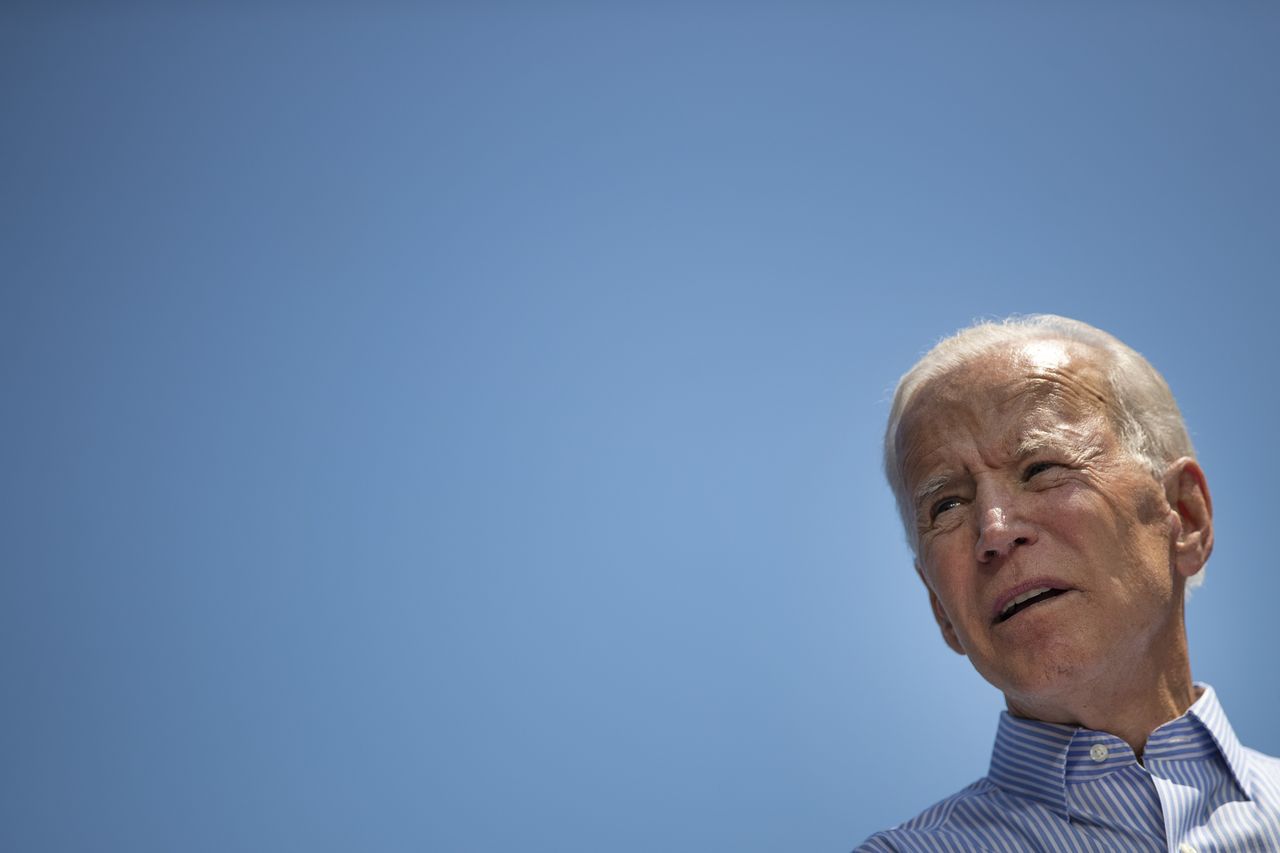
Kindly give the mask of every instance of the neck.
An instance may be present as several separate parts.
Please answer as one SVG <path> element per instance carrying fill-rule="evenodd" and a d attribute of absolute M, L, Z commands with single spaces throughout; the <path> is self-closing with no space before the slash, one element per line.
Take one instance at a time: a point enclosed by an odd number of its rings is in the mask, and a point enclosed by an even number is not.
<path fill-rule="evenodd" d="M 1075 681 L 1062 696 L 1044 697 L 1016 696 L 1006 693 L 1008 711 L 1016 716 L 1107 732 L 1125 740 L 1140 761 L 1147 738 L 1156 728 L 1182 715 L 1198 697 L 1192 681 L 1184 632 L 1178 632 L 1177 638 L 1164 648 L 1163 662 L 1149 657 L 1112 670 L 1087 681 Z"/>

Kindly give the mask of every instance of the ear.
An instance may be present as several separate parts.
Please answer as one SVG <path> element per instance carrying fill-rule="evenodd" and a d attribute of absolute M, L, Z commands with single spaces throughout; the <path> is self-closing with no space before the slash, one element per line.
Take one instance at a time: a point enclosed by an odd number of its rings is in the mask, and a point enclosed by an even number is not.
<path fill-rule="evenodd" d="M 915 568 L 917 573 L 927 590 L 932 611 L 941 631 L 943 639 L 950 648 L 958 654 L 965 656 L 965 652 L 959 640 L 954 628 L 946 614 L 937 596 L 934 592 L 925 575 L 918 560 L 915 560 Z"/>
<path fill-rule="evenodd" d="M 1163 479 L 1167 500 L 1177 519 L 1172 543 L 1175 567 L 1181 576 L 1189 579 L 1201 570 L 1209 557 L 1213 546 L 1212 503 L 1204 473 L 1196 461 L 1188 457 L 1183 457 L 1170 464 Z"/>

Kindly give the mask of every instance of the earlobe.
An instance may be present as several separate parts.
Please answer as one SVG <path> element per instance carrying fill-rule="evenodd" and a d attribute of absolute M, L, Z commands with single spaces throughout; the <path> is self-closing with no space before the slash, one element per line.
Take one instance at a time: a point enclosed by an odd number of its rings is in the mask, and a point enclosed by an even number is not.
<path fill-rule="evenodd" d="M 944 640 L 949 647 L 958 654 L 965 655 L 965 651 L 959 641 L 957 635 L 938 598 L 929 584 L 917 560 L 915 566 L 918 575 L 928 591 L 929 599 L 933 614 L 942 634 Z"/>
<path fill-rule="evenodd" d="M 1166 471 L 1164 483 L 1168 504 L 1177 517 L 1172 543 L 1175 568 L 1184 578 L 1192 577 L 1201 570 L 1209 557 L 1213 548 L 1212 502 L 1203 470 L 1193 458 L 1182 457 L 1171 464 Z"/>

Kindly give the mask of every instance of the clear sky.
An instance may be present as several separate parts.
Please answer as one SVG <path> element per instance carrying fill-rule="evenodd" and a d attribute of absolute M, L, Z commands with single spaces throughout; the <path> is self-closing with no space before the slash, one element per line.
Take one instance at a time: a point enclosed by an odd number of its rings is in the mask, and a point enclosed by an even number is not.
<path fill-rule="evenodd" d="M 984 774 L 1001 699 L 938 638 L 879 470 L 879 438 L 895 378 L 933 341 L 978 317 L 1047 310 L 1101 325 L 1152 358 L 1179 397 L 1216 499 L 1218 548 L 1188 611 L 1195 677 L 1213 682 L 1244 743 L 1279 754 L 1277 640 L 1276 282 L 1280 257 L 1280 11 L 1269 3 L 413 3 L 275 4 L 6 4 L 0 15 L 0 465 L 1 849 L 52 851 L 841 851 Z"/>

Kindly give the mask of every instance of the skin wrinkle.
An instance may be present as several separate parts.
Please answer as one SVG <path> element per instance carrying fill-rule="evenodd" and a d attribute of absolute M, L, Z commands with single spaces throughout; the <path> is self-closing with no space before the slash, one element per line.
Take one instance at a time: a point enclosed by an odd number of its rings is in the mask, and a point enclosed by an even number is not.
<path fill-rule="evenodd" d="M 911 549 L 916 550 L 913 496 L 903 478 L 903 461 L 898 451 L 900 430 L 905 412 L 919 402 L 917 394 L 941 376 L 949 382 L 962 381 L 969 366 L 979 361 L 1003 359 L 1010 364 L 1015 350 L 1043 376 L 1060 369 L 1070 361 L 1069 349 L 1097 356 L 1100 396 L 1112 401 L 1106 410 L 1126 451 L 1139 460 L 1159 480 L 1171 462 L 1184 457 L 1194 461 L 1194 451 L 1179 412 L 1163 378 L 1138 353 L 1102 331 L 1066 318 L 1045 315 L 1028 317 L 1026 322 L 1011 319 L 1002 324 L 981 323 L 940 342 L 900 379 L 891 408 L 884 455 L 885 469 Z M 1187 587 L 1198 586 L 1204 573 L 1193 575 Z M 935 396 L 943 391 L 935 385 L 926 392 Z"/>
<path fill-rule="evenodd" d="M 1104 390 L 1112 387 L 1095 351 L 1071 343 L 993 352 L 927 381 L 903 414 L 894 439 L 903 482 L 915 502 L 917 567 L 948 645 L 969 657 L 982 676 L 1003 691 L 1012 713 L 1053 722 L 1070 723 L 1115 732 L 1140 753 L 1146 734 L 1193 702 L 1182 617 L 1184 579 L 1199 570 L 1211 547 L 1210 506 L 1200 470 L 1190 458 L 1178 459 L 1162 482 L 1121 440 L 1120 419 Z M 996 626 L 990 615 L 1001 590 L 1039 576 L 1059 578 L 1070 591 Z M 1185 547 L 1182 514 L 1205 535 Z M 1186 506 L 1167 489 L 1192 489 Z"/>
<path fill-rule="evenodd" d="M 986 357 L 1005 368 L 1017 368 L 1020 362 L 1032 361 L 1035 369 L 1029 376 L 1025 374 L 998 390 L 997 411 L 1004 412 L 1028 395 L 1041 398 L 1037 410 L 1050 414 L 1056 405 L 1069 401 L 1075 409 L 1099 408 L 1110 425 L 1119 433 L 1120 420 L 1104 389 L 1112 387 L 1107 374 L 1090 359 L 1079 359 L 1080 346 L 1062 341 L 1041 340 L 1029 342 L 1018 349 L 1007 352 L 993 351 Z M 929 379 L 919 390 L 917 401 L 931 396 L 941 402 L 960 404 L 968 397 L 963 368 L 956 368 Z M 931 479 L 914 492 L 913 506 L 916 511 L 917 532 L 927 520 L 921 518 L 922 502 L 940 490 L 939 482 L 954 478 L 954 474 L 942 474 Z M 913 450 L 912 431 L 904 429 L 906 421 L 905 415 L 895 438 L 898 459 L 903 474 L 910 470 L 909 458 Z M 1055 423 L 1052 428 L 1038 431 L 1055 447 L 1061 445 L 1060 434 L 1064 425 Z M 975 426 L 971 421 L 964 426 Z"/>
<path fill-rule="evenodd" d="M 1016 446 L 1006 454 L 1019 461 L 1027 461 L 1038 455 L 1045 455 L 1079 467 L 1085 466 L 1102 451 L 1099 446 L 1099 431 L 1104 418 L 1092 418 L 1081 426 L 1060 422 L 1047 426 L 1030 426 L 1018 434 Z M 913 505 L 916 509 L 917 527 L 928 527 L 927 506 L 935 496 L 939 496 L 958 481 L 970 476 L 972 472 L 965 470 L 961 473 L 945 471 L 932 475 L 915 490 Z M 917 443 L 910 443 L 898 452 L 909 472 Z M 1042 403 L 1034 408 L 1036 414 L 1048 420 L 1053 420 L 1052 407 Z M 1005 398 L 998 409 L 1006 409 L 1022 395 L 1015 394 Z M 927 467 L 927 454 L 918 467 Z M 1035 391 L 1044 391 L 1043 387 L 1037 387 Z"/>

